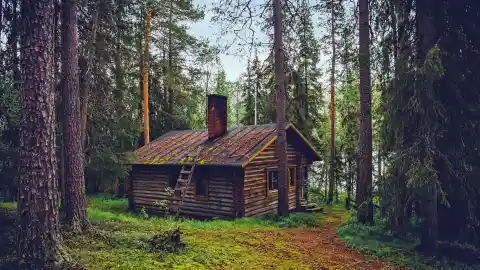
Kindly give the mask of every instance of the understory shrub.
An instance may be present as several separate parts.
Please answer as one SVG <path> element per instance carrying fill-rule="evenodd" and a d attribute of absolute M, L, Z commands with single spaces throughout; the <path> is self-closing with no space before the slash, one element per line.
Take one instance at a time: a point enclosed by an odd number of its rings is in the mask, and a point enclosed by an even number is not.
<path fill-rule="evenodd" d="M 394 264 L 412 269 L 480 269 L 480 257 L 478 251 L 473 247 L 456 243 L 439 243 L 438 253 L 432 254 L 419 253 L 416 249 L 420 242 L 419 237 L 414 232 L 419 231 L 413 229 L 408 233 L 402 235 L 396 234 L 387 229 L 386 219 L 377 215 L 374 221 L 374 225 L 364 225 L 356 222 L 354 216 L 341 227 L 337 228 L 337 233 L 341 239 L 354 249 L 378 259 L 388 260 Z"/>
<path fill-rule="evenodd" d="M 181 242 L 180 238 L 183 233 L 178 226 L 175 228 L 170 229 L 157 233 L 149 238 L 147 242 L 151 251 L 158 252 L 162 252 L 175 253 L 181 251 L 185 246 L 185 244 Z"/>

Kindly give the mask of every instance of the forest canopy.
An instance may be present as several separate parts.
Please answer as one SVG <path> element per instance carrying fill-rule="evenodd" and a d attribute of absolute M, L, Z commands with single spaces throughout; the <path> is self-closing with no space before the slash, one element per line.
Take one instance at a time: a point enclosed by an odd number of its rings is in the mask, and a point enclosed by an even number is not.
<path fill-rule="evenodd" d="M 405 235 L 413 227 L 420 228 L 421 248 L 436 249 L 441 242 L 480 245 L 480 151 L 480 114 L 478 86 L 480 82 L 480 2 L 476 0 L 315 0 L 281 1 L 282 27 L 280 33 L 274 31 L 276 14 L 271 1 L 221 0 L 209 1 L 205 7 L 195 0 L 82 0 L 44 1 L 47 6 L 29 10 L 35 1 L 0 0 L 0 201 L 17 201 L 27 180 L 23 165 L 29 153 L 25 149 L 29 129 L 36 130 L 39 126 L 27 125 L 35 115 L 29 100 L 29 79 L 37 72 L 31 65 L 46 66 L 48 81 L 37 82 L 36 87 L 52 85 L 52 93 L 43 92 L 39 102 L 54 97 L 46 106 L 46 113 L 55 119 L 45 125 L 45 136 L 55 132 L 47 148 L 53 152 L 46 160 L 55 160 L 51 177 L 56 181 L 54 194 L 69 188 L 68 179 L 79 176 L 86 182 L 78 188 L 88 194 L 113 193 L 124 196 L 133 152 L 144 144 L 143 104 L 144 64 L 148 62 L 149 133 L 152 140 L 172 130 L 206 129 L 208 93 L 228 96 L 228 127 L 283 122 L 278 106 L 279 92 L 285 100 L 285 119 L 295 125 L 321 152 L 324 160 L 311 166 L 308 184 L 310 197 L 329 204 L 345 199 L 347 208 L 355 207 L 359 223 L 374 223 L 378 216 L 387 220 L 386 228 L 399 235 Z M 26 26 L 36 26 L 41 18 L 52 33 L 41 33 L 43 38 L 50 38 L 51 63 L 41 64 L 25 46 L 34 35 Z M 225 61 L 227 54 L 246 60 L 242 72 L 235 77 Z M 191 29 L 198 23 L 207 23 L 221 30 L 207 38 Z M 148 50 L 144 50 L 147 7 L 151 9 L 150 32 Z M 83 193 L 78 197 L 86 218 L 86 201 Z M 44 12 L 52 17 L 33 16 L 27 12 Z M 77 23 L 78 30 L 68 28 L 67 20 Z M 225 43 L 216 42 L 225 35 L 232 39 Z M 50 51 L 42 52 L 48 59 Z"/>

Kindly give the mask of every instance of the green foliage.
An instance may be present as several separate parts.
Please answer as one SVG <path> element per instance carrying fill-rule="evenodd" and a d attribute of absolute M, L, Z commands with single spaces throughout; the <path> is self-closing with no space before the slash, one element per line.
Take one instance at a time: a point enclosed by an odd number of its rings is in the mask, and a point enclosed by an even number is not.
<path fill-rule="evenodd" d="M 17 174 L 15 166 L 18 159 L 18 126 L 20 114 L 19 110 L 20 106 L 17 92 L 14 88 L 13 84 L 10 80 L 6 79 L 0 74 L 0 197 L 10 200 L 14 198 L 16 183 L 15 178 Z"/>
<path fill-rule="evenodd" d="M 342 240 L 346 241 L 349 246 L 361 252 L 377 259 L 388 260 L 396 265 L 410 269 L 478 269 L 479 265 L 462 263 L 461 261 L 457 261 L 439 256 L 438 257 L 425 255 L 419 253 L 415 250 L 419 243 L 419 237 L 411 233 L 401 236 L 397 235 L 388 229 L 388 220 L 377 215 L 375 221 L 375 226 L 370 226 L 359 224 L 352 218 L 336 231 Z M 474 248 L 469 248 L 459 244 L 456 251 L 457 252 L 463 248 L 470 252 L 471 256 L 478 256 Z M 440 249 L 439 255 L 448 255 L 448 253 L 444 252 Z M 412 229 L 408 231 L 416 231 Z"/>
<path fill-rule="evenodd" d="M 86 234 L 76 235 L 69 233 L 63 233 L 64 244 L 67 250 L 74 260 L 88 269 L 212 269 L 216 268 L 229 269 L 262 269 L 274 267 L 279 267 L 287 269 L 301 269 L 308 268 L 308 263 L 299 258 L 296 250 L 289 250 L 286 245 L 289 234 L 280 228 L 306 227 L 319 225 L 322 220 L 322 214 L 307 214 L 303 213 L 293 214 L 286 218 L 282 218 L 271 215 L 263 217 L 255 217 L 231 220 L 217 219 L 206 221 L 187 219 L 177 219 L 173 217 L 138 216 L 126 210 L 128 202 L 124 199 L 116 199 L 110 196 L 105 195 L 89 198 L 89 216 L 93 226 Z M 11 203 L 0 203 L 0 209 L 14 210 L 15 205 Z M 2 260 L 9 259 L 2 256 Z"/>
<path fill-rule="evenodd" d="M 169 229 L 156 234 L 150 237 L 147 242 L 151 251 L 155 252 L 174 253 L 181 251 L 184 247 L 184 244 L 180 242 L 180 238 L 183 233 L 182 232 L 179 227 Z"/>
<path fill-rule="evenodd" d="M 209 221 L 203 221 L 188 219 L 182 219 L 178 220 L 172 217 L 163 218 L 151 216 L 147 218 L 126 212 L 127 203 L 126 199 L 114 199 L 108 195 L 89 198 L 89 215 L 95 228 L 86 235 L 66 235 L 66 244 L 74 259 L 89 268 L 95 269 L 109 267 L 121 269 L 156 269 L 160 268 L 189 269 L 209 269 L 218 267 L 232 269 L 237 269 L 253 267 L 264 268 L 270 265 L 286 265 L 298 269 L 302 264 L 291 259 L 274 256 L 268 251 L 264 254 L 258 253 L 258 249 L 265 244 L 275 249 L 282 248 L 284 244 L 282 239 L 274 239 L 267 236 L 281 228 L 301 227 L 318 225 L 321 220 L 321 214 L 313 214 L 297 213 L 285 218 L 273 216 L 255 217 L 231 220 L 216 219 Z M 171 246 L 164 236 L 179 234 L 178 227 L 183 233 L 180 239 L 186 246 L 180 253 L 170 253 L 180 250 Z"/>

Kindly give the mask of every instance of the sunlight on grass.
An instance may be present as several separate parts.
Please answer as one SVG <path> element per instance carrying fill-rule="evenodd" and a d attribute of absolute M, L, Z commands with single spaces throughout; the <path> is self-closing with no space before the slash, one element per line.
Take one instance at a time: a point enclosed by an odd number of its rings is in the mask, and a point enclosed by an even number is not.
<path fill-rule="evenodd" d="M 274 215 L 228 220 L 217 219 L 206 221 L 202 221 L 190 219 L 176 219 L 169 217 L 142 217 L 126 211 L 127 199 L 113 199 L 106 196 L 89 197 L 89 216 L 95 229 L 83 236 L 65 235 L 65 242 L 74 259 L 89 269 L 251 269 L 262 269 L 275 267 L 277 269 L 309 269 L 305 262 L 299 261 L 297 251 L 287 250 L 282 235 L 279 228 L 312 227 L 320 224 L 322 214 L 295 213 L 283 218 Z M 186 243 L 185 251 L 176 254 L 153 252 L 145 248 L 145 240 L 155 233 L 178 226 L 183 230 L 182 241 Z"/>
<path fill-rule="evenodd" d="M 142 216 L 126 211 L 128 203 L 126 199 L 117 199 L 107 196 L 97 196 L 88 198 L 88 211 L 92 224 L 92 229 L 84 235 L 75 235 L 68 233 L 63 234 L 64 244 L 73 259 L 88 269 L 244 269 L 264 269 L 268 268 L 283 269 L 309 269 L 308 260 L 301 256 L 299 251 L 288 248 L 287 240 L 289 235 L 282 228 L 314 227 L 320 225 L 325 216 L 320 213 L 294 213 L 286 217 L 279 217 L 275 215 L 268 215 L 260 217 L 252 217 L 230 220 L 217 219 L 205 221 L 190 219 L 177 219 L 169 217 Z M 176 227 L 180 227 L 183 233 L 181 240 L 187 245 L 181 253 L 170 253 L 150 250 L 146 242 L 155 234 Z M 12 210 L 16 207 L 14 203 L 0 203 L 0 208 Z"/>
<path fill-rule="evenodd" d="M 12 211 L 16 209 L 16 203 L 14 202 L 0 202 L 0 210 L 7 211 Z"/>

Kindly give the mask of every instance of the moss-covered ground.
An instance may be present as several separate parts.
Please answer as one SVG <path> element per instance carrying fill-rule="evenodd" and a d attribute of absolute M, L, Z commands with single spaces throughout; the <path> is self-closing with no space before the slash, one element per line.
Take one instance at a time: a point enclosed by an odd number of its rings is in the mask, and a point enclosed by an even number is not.
<path fill-rule="evenodd" d="M 388 265 L 365 257 L 358 252 L 352 250 L 336 238 L 336 229 L 346 217 L 340 207 L 327 209 L 328 215 L 322 214 L 295 213 L 286 218 L 271 216 L 247 218 L 232 220 L 219 220 L 203 221 L 187 219 L 181 220 L 126 213 L 127 201 L 123 199 L 114 199 L 104 196 L 89 199 L 89 216 L 92 222 L 92 229 L 84 235 L 72 235 L 64 232 L 63 238 L 65 247 L 73 259 L 87 269 L 265 269 L 390 269 Z M 178 226 L 183 231 L 182 240 L 186 245 L 183 251 L 175 253 L 153 251 L 147 247 L 147 241 L 152 235 Z M 1 255 L 3 263 L 14 257 L 12 250 L 4 249 Z M 0 204 L 3 215 L 15 208 L 15 204 Z M 12 240 L 13 234 L 4 231 L 4 242 L 8 237 Z"/>

